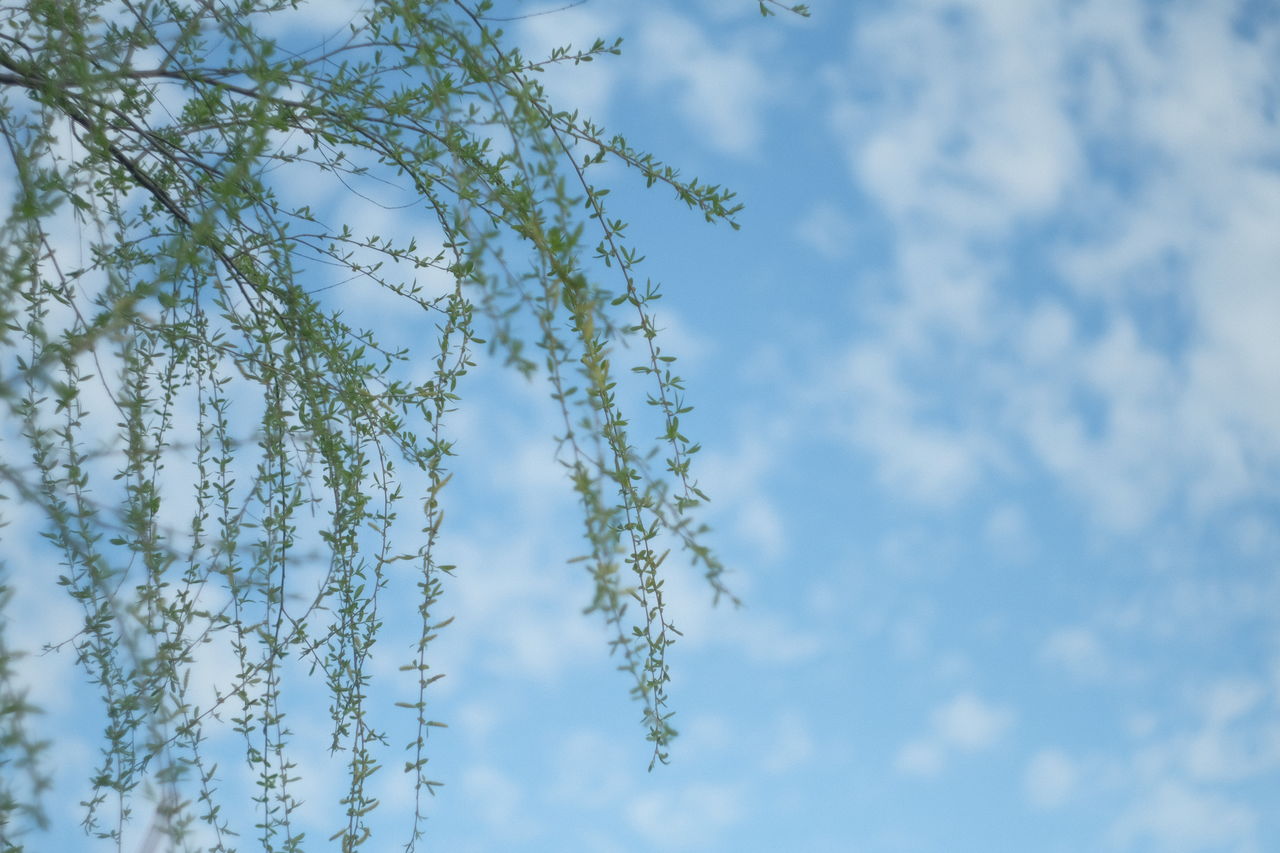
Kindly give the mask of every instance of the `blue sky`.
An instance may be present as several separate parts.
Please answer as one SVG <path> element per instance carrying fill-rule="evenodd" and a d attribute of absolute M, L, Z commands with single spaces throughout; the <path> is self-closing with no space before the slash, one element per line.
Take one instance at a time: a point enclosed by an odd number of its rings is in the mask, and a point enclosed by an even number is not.
<path fill-rule="evenodd" d="M 700 178 L 734 187 L 746 204 L 741 232 L 711 227 L 620 173 L 613 200 L 666 292 L 658 317 L 697 408 L 685 425 L 705 445 L 698 470 L 720 549 L 744 608 L 714 607 L 695 573 L 673 565 L 667 588 L 685 639 L 672 650 L 676 741 L 671 765 L 646 773 L 648 747 L 600 626 L 581 616 L 589 580 L 565 559 L 577 553 L 573 497 L 554 459 L 555 412 L 543 386 L 482 364 L 454 426 L 461 446 L 446 548 L 460 568 L 442 606 L 456 621 L 438 639 L 434 715 L 450 724 L 432 739 L 434 775 L 446 783 L 432 803 L 427 849 L 469 851 L 1073 851 L 1260 853 L 1280 847 L 1280 237 L 1280 17 L 1268 3 L 1010 0 L 812 2 L 813 18 L 762 20 L 750 0 L 594 1 L 510 24 L 508 36 L 532 53 L 622 34 L 624 55 L 547 77 L 553 94 Z M 45 675 L 38 692 L 53 725 L 76 719 L 75 677 Z M 402 316 L 356 296 L 350 305 L 393 337 L 415 335 Z M 403 785 L 393 755 L 381 779 L 387 823 L 402 826 Z M 319 772 L 304 784 L 322 838 L 331 779 Z M 81 766 L 95 746 L 60 737 L 59 767 Z M 342 16 L 337 2 L 316 4 L 312 26 Z M 557 7 L 510 0 L 512 14 Z"/>

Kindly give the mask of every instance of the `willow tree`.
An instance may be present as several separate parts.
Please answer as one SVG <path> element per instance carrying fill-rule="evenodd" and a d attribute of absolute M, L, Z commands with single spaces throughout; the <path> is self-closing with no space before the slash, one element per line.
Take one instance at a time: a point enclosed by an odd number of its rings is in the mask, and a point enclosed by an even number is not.
<path fill-rule="evenodd" d="M 64 641 L 99 692 L 102 748 L 82 815 L 85 831 L 122 847 L 132 817 L 184 847 L 300 849 L 293 754 L 290 697 L 320 686 L 328 700 L 332 749 L 347 770 L 334 839 L 350 850 L 371 838 L 372 776 L 394 754 L 371 709 L 396 704 L 417 723 L 402 765 L 416 805 L 405 829 L 410 849 L 422 834 L 423 796 L 439 784 L 426 773 L 432 639 L 443 622 L 440 532 L 452 445 L 448 421 L 479 350 L 547 383 L 563 417 L 554 445 L 581 508 L 591 610 L 601 615 L 639 704 L 655 761 L 665 761 L 671 736 L 667 652 L 678 632 L 667 616 L 660 567 L 671 542 L 724 594 L 720 568 L 691 512 L 704 499 L 689 471 L 697 446 L 682 434 L 683 388 L 660 344 L 651 309 L 659 290 L 635 271 L 639 258 L 595 177 L 601 164 L 617 163 L 712 221 L 736 222 L 732 193 L 694 180 L 547 98 L 538 75 L 551 65 L 589 62 L 620 47 L 603 41 L 528 58 L 499 30 L 502 10 L 466 0 L 384 0 L 356 7 L 343 29 L 314 42 L 292 28 L 307 9 L 295 0 L 31 0 L 0 6 L 0 112 L 9 206 L 0 240 L 0 392 L 5 410 L 0 491 L 40 517 L 45 542 L 32 550 L 30 528 L 4 530 L 9 558 L 0 603 L 34 584 L 55 583 L 78 605 L 83 625 Z M 23 638 L 0 634 L 0 841 L 8 849 L 49 819 L 41 798 L 48 784 L 17 659 Z M 358 196 L 377 184 L 405 188 L 439 239 L 398 241 L 335 219 L 335 205 L 301 202 L 299 189 L 326 185 Z M 418 316 L 417 347 L 382 346 L 377 331 L 352 326 L 331 298 L 335 288 L 383 288 Z M 371 693 L 368 660 L 388 612 L 407 606 L 418 628 L 402 666 L 417 684 L 408 697 Z M 252 815 L 225 806 L 213 742 L 230 728 L 256 782 Z M 642 395 L 658 434 L 634 439 L 616 380 L 618 357 L 649 385 Z M 231 661 L 228 678 L 201 694 L 191 679 L 212 648 Z M 415 578 L 416 602 L 379 594 L 407 575 Z"/>

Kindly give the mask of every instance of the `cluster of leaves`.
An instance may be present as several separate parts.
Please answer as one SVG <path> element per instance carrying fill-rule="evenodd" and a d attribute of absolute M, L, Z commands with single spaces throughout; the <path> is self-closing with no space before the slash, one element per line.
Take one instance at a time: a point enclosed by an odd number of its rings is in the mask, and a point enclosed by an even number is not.
<path fill-rule="evenodd" d="M 419 643 L 404 668 L 416 676 L 417 692 L 399 703 L 417 719 L 405 766 L 416 792 L 409 848 L 422 832 L 423 796 L 439 784 L 426 774 L 427 688 L 434 679 L 427 648 L 441 625 L 438 541 L 451 446 L 445 426 L 478 348 L 486 343 L 522 372 L 544 374 L 563 415 L 558 454 L 581 503 L 593 597 L 639 700 L 656 761 L 664 761 L 671 736 L 666 652 L 678 633 L 666 614 L 661 541 L 677 541 L 721 594 L 721 568 L 688 513 L 703 499 L 688 470 L 697 447 L 680 430 L 687 403 L 651 317 L 658 290 L 635 273 L 639 258 L 589 173 L 603 162 L 620 162 L 711 220 L 734 221 L 732 193 L 694 180 L 547 99 L 537 77 L 549 63 L 590 61 L 619 47 L 603 42 L 533 61 L 507 45 L 486 1 L 380 0 L 319 45 L 269 37 L 273 17 L 291 14 L 297 0 L 32 0 L 0 7 L 0 131 L 15 189 L 0 240 L 0 394 L 10 425 L 0 463 L 1 487 L 42 518 L 61 569 L 22 568 L 17 587 L 54 576 L 84 617 L 68 644 L 102 696 L 103 745 L 83 819 L 87 831 L 120 844 L 136 792 L 150 785 L 155 830 L 184 845 L 200 834 L 217 850 L 231 849 L 237 832 L 218 798 L 219 775 L 206 747 L 210 726 L 230 722 L 257 781 L 255 839 L 266 850 L 301 850 L 286 698 L 290 660 L 304 662 L 326 685 L 334 752 L 343 756 L 349 774 L 335 838 L 348 850 L 366 842 L 377 801 L 368 788 L 386 738 L 369 717 L 369 656 L 382 622 L 380 594 L 394 572 L 415 571 Z M 42 776 L 15 652 L 0 634 L 0 843 L 16 846 L 23 827 L 41 823 Z M 364 181 L 405 186 L 444 238 L 435 246 L 365 234 L 281 196 L 281 188 L 328 178 L 355 194 Z M 325 302 L 335 268 L 347 287 L 385 288 L 422 316 L 426 350 L 388 349 Z M 614 349 L 630 336 L 663 430 L 653 448 L 636 448 L 617 394 Z M 202 707 L 190 682 L 204 647 L 227 649 L 233 674 Z M 421 473 L 419 536 L 408 545 L 392 532 L 405 497 L 399 466 Z M 296 577 L 318 563 L 322 580 L 307 594 Z M 190 508 L 183 525 L 166 522 L 171 506 Z"/>

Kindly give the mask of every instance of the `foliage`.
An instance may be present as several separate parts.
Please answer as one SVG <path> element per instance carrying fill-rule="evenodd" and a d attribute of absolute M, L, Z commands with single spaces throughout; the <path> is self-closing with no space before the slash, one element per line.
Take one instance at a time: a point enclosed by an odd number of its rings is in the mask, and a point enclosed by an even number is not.
<path fill-rule="evenodd" d="M 411 661 L 417 691 L 398 702 L 417 723 L 404 765 L 416 793 L 409 849 L 422 833 L 423 796 L 439 784 L 427 774 L 428 686 L 436 679 L 427 650 L 439 628 L 443 565 L 437 548 L 460 383 L 484 344 L 524 374 L 542 373 L 564 417 L 557 453 L 581 505 L 592 597 L 643 710 L 655 761 L 665 761 L 671 736 L 666 652 L 678 633 L 667 617 L 661 572 L 664 540 L 677 542 L 721 595 L 721 568 L 689 514 L 704 498 L 689 472 L 697 446 L 683 435 L 684 389 L 658 339 L 650 308 L 660 292 L 635 271 L 640 259 L 593 176 L 599 165 L 618 162 L 712 221 L 736 222 L 732 192 L 694 180 L 547 98 L 537 76 L 551 64 L 580 64 L 620 50 L 617 41 L 527 59 L 493 24 L 490 2 L 387 0 L 354 14 L 342 32 L 315 45 L 269 34 L 292 0 L 29 0 L 0 7 L 0 126 L 14 188 L 0 243 L 0 393 L 9 416 L 0 479 L 12 505 L 37 512 L 60 566 L 50 574 L 81 609 L 83 626 L 65 641 L 101 694 L 103 748 L 83 818 L 86 831 L 119 844 L 140 789 L 156 802 L 156 825 L 177 844 L 232 849 L 236 836 L 218 798 L 219 773 L 206 748 L 212 727 L 231 724 L 257 781 L 255 843 L 265 850 L 300 850 L 287 696 L 307 667 L 326 688 L 334 753 L 344 756 L 348 776 L 336 838 L 349 850 L 370 839 L 371 777 L 379 769 L 387 737 L 371 722 L 368 662 L 388 605 L 380 593 L 407 571 L 416 575 L 419 638 Z M 15 846 L 25 828 L 42 824 L 43 774 L 13 643 L 0 634 L 0 841 Z M 407 188 L 438 225 L 439 244 L 399 241 L 338 221 L 288 188 L 317 185 L 361 195 L 386 184 Z M 371 330 L 351 326 L 329 298 L 334 288 L 384 288 L 421 316 L 423 348 L 387 348 Z M 636 447 L 619 398 L 615 346 L 628 337 L 662 428 L 656 446 Z M 229 657 L 233 676 L 202 706 L 190 679 L 212 646 Z M 405 515 L 416 518 L 413 540 L 394 534 Z M 19 555 L 25 530 L 9 531 L 7 551 Z M 20 567 L 19 587 L 44 570 Z"/>

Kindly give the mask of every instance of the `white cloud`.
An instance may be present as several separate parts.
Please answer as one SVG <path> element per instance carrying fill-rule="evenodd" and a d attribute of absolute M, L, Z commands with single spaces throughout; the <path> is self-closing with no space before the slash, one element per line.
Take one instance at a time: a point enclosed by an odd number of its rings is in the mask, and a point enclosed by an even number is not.
<path fill-rule="evenodd" d="M 1035 551 L 1035 541 L 1030 522 L 1024 509 L 1015 505 L 1006 504 L 998 507 L 989 514 L 985 523 L 983 532 L 985 540 L 995 553 L 1005 560 L 1016 563 L 1026 562 Z"/>
<path fill-rule="evenodd" d="M 923 231 L 963 228 L 970 237 L 1001 232 L 1020 216 L 1045 212 L 1054 206 L 1079 166 L 1077 141 L 1058 96 L 1060 50 L 1045 30 L 1057 24 L 1051 11 L 1035 4 L 969 3 L 899 5 L 859 26 L 854 52 L 861 67 L 875 68 L 878 79 L 888 79 L 888 110 L 876 111 L 870 132 L 850 154 L 858 178 L 897 219 Z"/>
<path fill-rule="evenodd" d="M 1199 700 L 1202 724 L 1198 730 L 1178 740 L 1174 747 L 1189 778 L 1201 782 L 1229 782 L 1258 777 L 1280 770 L 1280 726 L 1266 716 L 1254 714 L 1268 695 L 1267 685 L 1261 680 L 1238 678 L 1221 680 L 1206 688 Z"/>
<path fill-rule="evenodd" d="M 709 647 L 730 650 L 734 656 L 752 663 L 778 667 L 792 665 L 811 659 L 825 648 L 823 636 L 808 626 L 798 624 L 795 618 L 783 615 L 753 594 L 746 577 L 733 576 L 729 578 L 730 589 L 747 603 L 740 608 L 725 603 L 715 605 L 704 580 L 698 572 L 675 562 L 675 555 L 663 567 L 669 569 L 665 586 L 669 617 L 683 634 L 678 647 L 688 650 L 699 650 Z"/>
<path fill-rule="evenodd" d="M 1166 782 L 1145 793 L 1121 815 L 1111 828 L 1110 836 L 1114 844 L 1123 850 L 1143 850 L 1158 849 L 1167 853 L 1187 853 L 1228 848 L 1233 850 L 1250 851 L 1259 849 L 1256 840 L 1257 815 L 1250 809 L 1220 796 L 1173 782 Z"/>
<path fill-rule="evenodd" d="M 771 736 L 762 756 L 761 763 L 766 772 L 777 774 L 793 771 L 809 764 L 814 758 L 816 751 L 815 741 L 810 726 L 804 716 L 796 711 L 788 711 L 781 716 L 771 730 Z"/>
<path fill-rule="evenodd" d="M 1265 687 L 1261 682 L 1249 679 L 1221 680 L 1208 690 L 1203 700 L 1204 715 L 1208 723 L 1218 726 L 1226 725 L 1236 720 L 1258 706 L 1267 693 Z"/>
<path fill-rule="evenodd" d="M 767 611 L 753 612 L 748 608 L 735 612 L 743 615 L 726 617 L 725 624 L 716 632 L 720 642 L 739 648 L 748 659 L 754 662 L 776 665 L 794 664 L 812 659 L 824 649 L 824 639 L 816 633 L 794 624 L 791 620 Z"/>
<path fill-rule="evenodd" d="M 1197 684 L 1187 690 L 1180 708 L 1163 708 L 1160 714 L 1138 714 L 1129 727 L 1137 738 L 1131 755 L 1106 762 L 1107 770 L 1101 775 L 1125 794 L 1108 834 L 1114 848 L 1126 851 L 1157 849 L 1174 853 L 1217 850 L 1260 851 L 1258 801 L 1249 791 L 1267 790 L 1280 767 L 1280 728 L 1266 703 L 1271 690 L 1265 679 L 1236 676 Z"/>
<path fill-rule="evenodd" d="M 777 96 L 777 89 L 758 58 L 745 46 L 719 44 L 690 18 L 670 11 L 657 10 L 647 13 L 641 22 L 638 38 L 640 61 L 638 68 L 648 86 L 673 97 L 681 114 L 704 138 L 709 146 L 724 153 L 740 156 L 755 154 L 763 135 L 762 111 L 766 103 Z"/>
<path fill-rule="evenodd" d="M 711 500 L 706 512 L 717 528 L 732 529 L 734 540 L 748 546 L 754 559 L 764 561 L 776 561 L 786 553 L 789 543 L 782 512 L 776 504 L 769 483 L 779 459 L 777 446 L 786 439 L 775 429 L 761 429 L 754 423 L 754 429 L 729 452 L 709 450 L 694 460 L 694 475 Z"/>
<path fill-rule="evenodd" d="M 1014 715 L 1008 709 L 988 703 L 972 693 L 961 693 L 936 710 L 933 717 L 935 732 L 945 743 L 967 751 L 981 750 L 993 745 L 1012 723 Z"/>
<path fill-rule="evenodd" d="M 6 583 L 13 592 L 4 612 L 5 643 L 23 655 L 11 663 L 17 683 L 29 689 L 28 700 L 49 714 L 72 713 L 77 702 L 84 702 L 84 694 L 75 687 L 83 681 L 84 669 L 77 663 L 74 643 L 56 650 L 42 651 L 44 646 L 74 641 L 83 629 L 85 618 L 77 603 L 50 579 L 44 583 L 33 582 L 41 578 L 21 575 L 14 568 L 27 569 L 44 563 L 45 571 L 53 576 L 54 566 L 51 554 L 23 548 L 13 537 L 5 540 Z M 6 501 L 6 513 L 12 518 L 11 508 L 18 506 Z M 40 530 L 44 525 L 34 521 L 29 530 Z"/>
<path fill-rule="evenodd" d="M 795 227 L 795 233 L 799 240 L 826 258 L 835 260 L 847 257 L 850 253 L 856 226 L 852 218 L 841 206 L 828 202 L 818 202 Z"/>
<path fill-rule="evenodd" d="M 1148 711 L 1138 711 L 1129 715 L 1125 725 L 1127 732 L 1134 738 L 1145 738 L 1150 736 L 1156 731 L 1160 721 L 1157 715 Z"/>
<path fill-rule="evenodd" d="M 722 832 L 740 822 L 746 811 L 741 792 L 728 784 L 695 783 L 678 788 L 673 787 L 637 795 L 626 808 L 627 821 L 631 828 L 657 847 L 664 849 L 693 850 L 712 848 Z"/>
<path fill-rule="evenodd" d="M 847 396 L 848 409 L 838 412 L 835 430 L 844 432 L 856 445 L 875 454 L 879 478 L 886 487 L 923 503 L 948 505 L 961 497 L 978 478 L 986 448 L 983 438 L 928 420 L 925 399 L 908 385 L 891 354 L 875 346 L 853 347 L 843 362 L 836 386 Z"/>
<path fill-rule="evenodd" d="M 945 764 L 945 755 L 939 745 L 928 740 L 912 740 L 902 746 L 895 757 L 894 766 L 896 770 L 904 775 L 923 777 L 933 777 L 939 775 Z"/>
<path fill-rule="evenodd" d="M 357 0 L 305 0 L 293 9 L 287 7 L 280 13 L 258 16 L 256 24 L 261 27 L 264 34 L 278 38 L 303 32 L 311 36 L 332 38 L 336 41 L 349 34 L 348 25 L 353 22 L 360 23 L 371 4 Z"/>
<path fill-rule="evenodd" d="M 502 706 L 491 700 L 478 700 L 458 703 L 450 716 L 449 725 L 452 734 L 466 739 L 469 750 L 477 751 L 483 748 L 506 721 Z"/>
<path fill-rule="evenodd" d="M 896 295 L 863 308 L 879 330 L 850 351 L 849 402 L 876 413 L 854 417 L 845 433 L 876 460 L 885 487 L 906 497 L 953 501 L 993 475 L 1026 466 L 1052 474 L 1103 529 L 1138 533 L 1171 510 L 1199 519 L 1241 501 L 1272 495 L 1280 458 L 1280 338 L 1280 292 L 1273 285 L 1280 249 L 1268 226 L 1280 215 L 1279 143 L 1266 105 L 1274 68 L 1263 39 L 1243 40 L 1227 7 L 1163 6 L 1156 12 L 1133 2 L 1029 3 L 933 2 L 892 3 L 859 19 L 848 68 L 830 77 L 839 102 L 831 109 L 832 127 L 846 146 L 852 176 L 894 227 Z M 1020 284 L 1026 252 L 1047 272 L 1029 288 Z M 932 414 L 937 407 L 949 412 L 945 430 Z M 975 366 L 957 382 L 957 364 Z"/>
<path fill-rule="evenodd" d="M 1079 773 L 1076 763 L 1068 756 L 1059 750 L 1053 749 L 1046 749 L 1038 752 L 1032 757 L 1025 772 L 1024 785 L 1028 800 L 1032 806 L 1038 809 L 1054 809 L 1062 806 L 1070 799 L 1077 785 Z"/>
<path fill-rule="evenodd" d="M 628 790 L 628 752 L 617 742 L 596 731 L 583 730 L 572 733 L 556 750 L 554 781 L 548 793 L 554 799 L 570 805 L 575 809 L 605 808 L 618 802 Z"/>
<path fill-rule="evenodd" d="M 524 791 L 519 782 L 503 771 L 489 765 L 479 765 L 466 769 L 461 780 L 461 787 L 476 815 L 487 824 L 488 830 L 495 836 L 510 841 L 528 838 L 535 831 L 535 825 L 527 810 Z"/>
<path fill-rule="evenodd" d="M 1046 638 L 1041 650 L 1041 660 L 1062 668 L 1077 678 L 1095 680 L 1103 678 L 1111 669 L 1101 642 L 1093 631 L 1079 626 L 1063 628 L 1055 631 Z"/>
<path fill-rule="evenodd" d="M 529 61 L 541 61 L 547 59 L 555 48 L 571 46 L 575 52 L 588 50 L 598 38 L 610 46 L 620 27 L 618 16 L 610 6 L 582 5 L 565 8 L 565 3 L 550 3 L 521 12 L 531 16 L 519 21 L 521 50 Z M 604 123 L 619 80 L 619 63 L 616 57 L 605 55 L 587 63 L 562 62 L 548 65 L 535 79 L 542 84 L 558 109 L 579 110 L 583 117 Z"/>
<path fill-rule="evenodd" d="M 491 672 L 545 682 L 560 679 L 569 666 L 603 658 L 606 637 L 594 621 L 583 617 L 581 611 L 589 595 L 589 581 L 564 562 L 566 556 L 531 547 L 526 536 L 504 535 L 502 542 L 492 541 L 478 548 L 479 542 L 459 543 L 448 550 L 464 568 L 450 582 L 448 609 L 457 619 L 438 639 L 437 670 L 456 674 L 478 664 Z M 442 682 L 442 690 L 453 687 Z"/>
<path fill-rule="evenodd" d="M 929 730 L 925 735 L 908 741 L 896 754 L 894 768 L 905 775 L 930 777 L 938 775 L 945 767 L 950 755 L 959 752 L 979 752 L 993 747 L 1014 723 L 1014 714 L 1009 708 L 990 703 L 973 693 L 965 691 L 960 693 L 937 707 L 931 715 Z"/>

